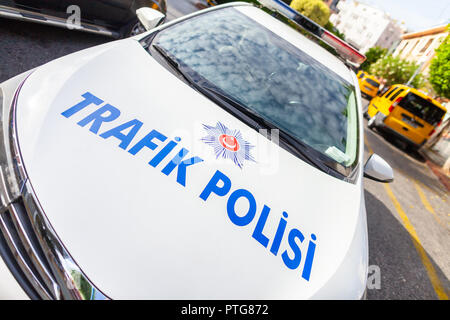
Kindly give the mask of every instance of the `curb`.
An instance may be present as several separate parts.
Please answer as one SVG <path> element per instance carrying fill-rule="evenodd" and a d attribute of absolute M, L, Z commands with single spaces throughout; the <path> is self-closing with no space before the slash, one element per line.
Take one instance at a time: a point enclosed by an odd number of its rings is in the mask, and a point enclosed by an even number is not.
<path fill-rule="evenodd" d="M 450 192 L 450 179 L 444 172 L 443 173 L 441 168 L 432 162 L 430 160 L 426 159 L 426 163 L 431 170 L 432 170 L 435 175 L 439 180 L 445 187 L 447 190 L 448 191 Z"/>

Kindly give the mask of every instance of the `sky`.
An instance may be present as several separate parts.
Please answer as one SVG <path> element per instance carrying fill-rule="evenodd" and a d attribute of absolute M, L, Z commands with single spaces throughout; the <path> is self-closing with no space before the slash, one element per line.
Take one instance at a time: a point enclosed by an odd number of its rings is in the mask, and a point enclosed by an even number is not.
<path fill-rule="evenodd" d="M 419 31 L 434 26 L 443 24 L 446 22 L 450 22 L 450 0 L 360 0 L 358 1 L 380 9 L 390 14 L 390 16 L 399 21 L 404 21 L 409 32 L 414 31 Z"/>

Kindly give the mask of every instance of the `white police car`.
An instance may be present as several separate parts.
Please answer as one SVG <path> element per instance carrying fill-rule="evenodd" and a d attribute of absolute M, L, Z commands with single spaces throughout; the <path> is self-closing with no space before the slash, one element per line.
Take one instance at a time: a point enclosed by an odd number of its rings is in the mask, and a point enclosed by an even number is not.
<path fill-rule="evenodd" d="M 0 298 L 68 299 L 358 299 L 364 296 L 368 263 L 368 246 L 363 176 L 386 182 L 392 179 L 392 170 L 381 158 L 373 156 L 363 165 L 363 131 L 360 95 L 355 75 L 341 60 L 261 9 L 245 3 L 234 3 L 204 10 L 158 27 L 136 37 L 105 44 L 65 56 L 0 84 L 1 127 Z M 273 1 L 271 7 L 325 40 L 339 41 L 278 1 Z M 147 29 L 159 23 L 161 15 L 148 9 L 138 13 Z M 344 43 L 335 47 L 360 61 L 362 56 Z"/>

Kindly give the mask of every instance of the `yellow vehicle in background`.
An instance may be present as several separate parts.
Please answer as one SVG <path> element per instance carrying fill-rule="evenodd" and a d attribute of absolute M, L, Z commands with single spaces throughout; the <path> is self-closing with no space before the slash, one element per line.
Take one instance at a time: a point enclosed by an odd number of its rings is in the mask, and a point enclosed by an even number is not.
<path fill-rule="evenodd" d="M 377 78 L 361 70 L 357 73 L 357 75 L 358 81 L 361 93 L 361 95 L 365 98 L 370 100 L 371 99 L 376 96 L 380 86 L 380 83 Z"/>
<path fill-rule="evenodd" d="M 404 85 L 398 84 L 392 86 L 383 94 L 372 99 L 369 104 L 367 112 L 369 117 L 368 126 L 371 129 L 376 128 L 384 132 L 394 136 L 405 142 L 412 148 L 416 150 L 420 148 L 434 132 L 436 127 L 440 125 L 447 110 L 440 103 L 418 90 Z"/>

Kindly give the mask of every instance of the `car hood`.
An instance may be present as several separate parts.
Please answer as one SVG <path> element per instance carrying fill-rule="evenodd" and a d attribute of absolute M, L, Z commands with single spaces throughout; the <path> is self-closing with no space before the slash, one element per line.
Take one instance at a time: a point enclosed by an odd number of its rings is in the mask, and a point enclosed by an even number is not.
<path fill-rule="evenodd" d="M 36 69 L 25 82 L 18 96 L 16 122 L 19 145 L 25 169 L 42 208 L 62 242 L 87 276 L 109 297 L 119 299 L 256 299 L 350 298 L 360 297 L 364 289 L 367 264 L 367 246 L 364 204 L 360 174 L 356 184 L 348 183 L 327 175 L 294 156 L 243 123 L 170 73 L 149 55 L 136 40 L 126 39 L 91 48 L 56 60 Z M 104 122 L 100 123 L 91 114 L 102 107 Z M 88 98 L 95 103 L 85 106 L 81 102 Z M 239 154 L 235 151 L 236 140 L 240 145 Z M 229 149 L 227 153 L 222 146 L 225 140 Z"/>

